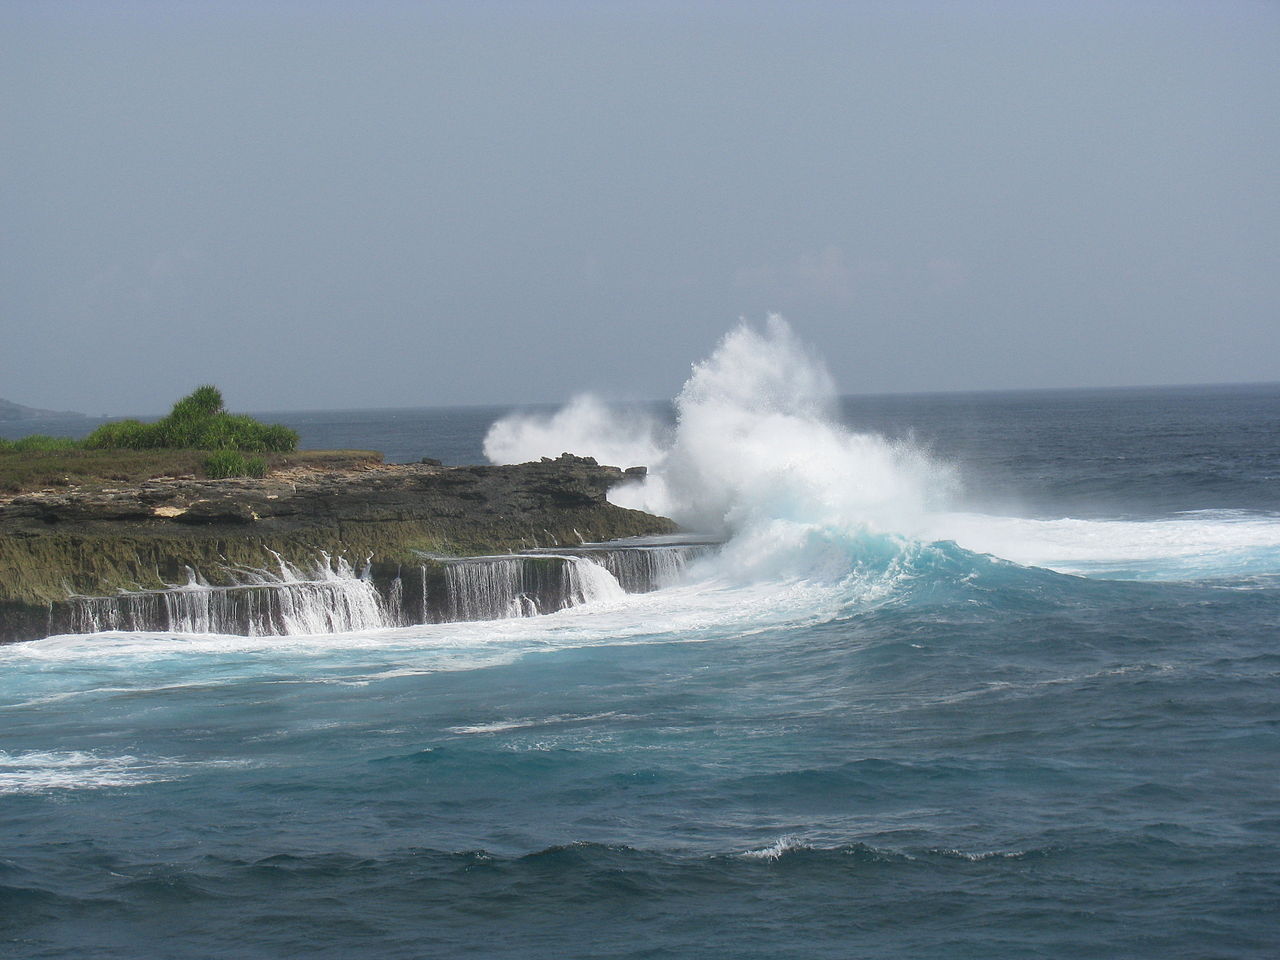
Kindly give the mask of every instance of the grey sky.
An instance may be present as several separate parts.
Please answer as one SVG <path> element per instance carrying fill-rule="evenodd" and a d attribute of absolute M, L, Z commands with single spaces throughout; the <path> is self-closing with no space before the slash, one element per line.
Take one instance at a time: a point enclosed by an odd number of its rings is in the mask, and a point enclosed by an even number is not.
<path fill-rule="evenodd" d="M 629 399 L 669 396 L 736 318 L 780 310 L 827 360 L 842 390 L 858 392 L 1280 380 L 1280 3 L 1043 3 L 387 3 L 36 3 L 12 0 L 1 7 L 0 397 L 39 406 L 112 413 L 159 411 L 200 381 L 218 383 L 236 410 L 558 400 L 586 387 Z"/>

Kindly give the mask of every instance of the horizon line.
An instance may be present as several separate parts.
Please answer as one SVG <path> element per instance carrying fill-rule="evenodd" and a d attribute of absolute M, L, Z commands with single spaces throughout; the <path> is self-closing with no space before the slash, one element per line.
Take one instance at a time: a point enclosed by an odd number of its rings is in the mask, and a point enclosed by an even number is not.
<path fill-rule="evenodd" d="M 1262 380 L 1258 381 L 1224 381 L 1185 383 L 1161 383 L 1099 386 L 984 388 L 968 389 L 907 391 L 839 392 L 836 399 L 886 397 L 908 397 L 1108 392 L 1155 390 L 1183 390 L 1207 388 L 1239 388 L 1280 386 L 1280 380 Z M 603 397 L 593 390 L 582 390 L 565 398 L 554 400 L 536 400 L 516 402 L 480 402 L 360 407 L 321 407 L 247 411 L 251 413 L 300 413 L 357 412 L 462 409 L 487 409 L 508 407 L 512 409 L 561 406 L 584 394 L 600 397 L 605 403 L 644 405 L 673 403 L 675 398 L 650 398 L 644 399 Z"/>
<path fill-rule="evenodd" d="M 1185 390 L 1211 388 L 1240 388 L 1280 386 L 1280 379 L 1275 380 L 1219 381 L 1180 383 L 1156 383 L 1090 386 L 964 388 L 944 390 L 844 392 L 837 393 L 837 399 L 888 397 L 925 397 L 1073 393 L 1098 393 L 1155 390 Z M 454 403 L 430 403 L 406 405 L 332 406 L 244 409 L 249 414 L 308 414 L 332 412 L 358 412 L 505 408 L 514 409 L 562 406 L 581 394 L 600 396 L 596 391 L 584 390 L 557 400 L 501 401 Z M 109 420 L 164 416 L 167 411 L 143 413 L 96 415 L 70 413 L 96 420 Z M 605 402 L 620 404 L 653 405 L 673 402 L 674 398 L 633 399 L 601 397 Z"/>

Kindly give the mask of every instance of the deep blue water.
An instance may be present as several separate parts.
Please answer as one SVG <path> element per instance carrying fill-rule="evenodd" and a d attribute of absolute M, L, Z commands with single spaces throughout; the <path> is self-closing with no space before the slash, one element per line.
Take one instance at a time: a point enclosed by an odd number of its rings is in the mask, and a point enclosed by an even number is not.
<path fill-rule="evenodd" d="M 914 439 L 959 471 L 958 543 L 832 531 L 813 518 L 810 543 L 762 576 L 715 557 L 669 590 L 540 618 L 283 639 L 112 633 L 0 647 L 0 937 L 13 957 L 240 957 L 1267 958 L 1280 950 L 1280 386 L 1235 388 L 845 399 L 844 418 L 854 428 Z M 395 459 L 478 460 L 484 430 L 499 410 L 285 415 L 311 446 L 382 447 Z M 843 557 L 844 569 L 806 562 L 806 550 Z"/>

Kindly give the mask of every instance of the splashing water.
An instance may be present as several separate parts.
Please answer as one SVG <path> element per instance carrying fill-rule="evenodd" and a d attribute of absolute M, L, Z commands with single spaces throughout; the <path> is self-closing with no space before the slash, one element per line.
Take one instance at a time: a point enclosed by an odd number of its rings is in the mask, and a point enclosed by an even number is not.
<path fill-rule="evenodd" d="M 493 424 L 484 440 L 484 452 L 491 462 L 505 464 L 525 462 L 566 452 L 575 453 L 588 450 L 599 462 L 624 466 L 650 465 L 661 461 L 665 455 L 660 426 L 655 419 L 638 410 L 623 419 L 601 400 L 589 394 L 582 394 L 572 399 L 564 408 L 549 416 L 513 414 Z"/>
<path fill-rule="evenodd" d="M 187 567 L 188 583 L 164 589 L 123 593 L 107 597 L 72 597 L 73 621 L 78 633 L 96 633 L 104 631 L 160 629 L 183 633 L 241 633 L 253 636 L 298 636 L 383 628 L 393 625 L 392 612 L 367 577 L 358 573 L 345 558 L 322 553 L 307 571 L 269 550 L 277 564 L 276 572 L 262 568 L 228 568 L 233 583 L 228 586 L 212 586 L 195 570 Z"/>
<path fill-rule="evenodd" d="M 825 366 L 804 347 L 785 320 L 773 314 L 760 331 L 744 323 L 726 335 L 710 357 L 696 366 L 675 402 L 678 425 L 664 445 L 652 422 L 616 422 L 600 402 L 580 397 L 550 419 L 518 415 L 495 423 L 485 443 L 489 458 L 552 456 L 565 450 L 625 464 L 645 463 L 651 469 L 644 481 L 615 489 L 609 497 L 616 504 L 668 516 L 688 528 L 729 537 L 726 552 L 736 572 L 761 577 L 800 573 L 795 563 L 803 556 L 803 573 L 848 573 L 851 545 L 871 539 L 919 535 L 929 508 L 945 496 L 954 479 L 951 470 L 910 445 L 848 430 L 837 421 L 835 385 Z"/>
<path fill-rule="evenodd" d="M 1166 579 L 1276 572 L 1280 556 L 1280 526 L 1275 517 L 1200 515 L 1137 523 L 1064 519 L 1054 522 L 963 512 L 959 472 L 915 445 L 849 429 L 839 421 L 834 383 L 823 363 L 808 350 L 783 318 L 773 314 L 759 330 L 744 322 L 727 334 L 708 358 L 696 365 L 675 402 L 676 428 L 665 433 L 653 418 L 615 411 L 593 397 L 579 397 L 553 416 L 513 415 L 494 424 L 486 438 L 485 453 L 497 463 L 570 452 L 621 465 L 648 465 L 646 479 L 610 491 L 613 503 L 671 517 L 685 527 L 728 539 L 717 564 L 702 564 L 704 573 L 752 581 L 803 578 L 835 583 L 856 572 L 879 580 L 899 566 L 911 543 L 953 540 L 967 549 L 1066 572 L 1119 578 Z"/>

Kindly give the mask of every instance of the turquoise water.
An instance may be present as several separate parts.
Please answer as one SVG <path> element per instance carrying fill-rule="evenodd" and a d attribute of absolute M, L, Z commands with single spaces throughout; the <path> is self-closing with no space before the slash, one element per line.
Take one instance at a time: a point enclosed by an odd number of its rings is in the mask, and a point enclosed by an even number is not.
<path fill-rule="evenodd" d="M 922 445 L 959 475 L 953 503 L 929 520 L 935 538 L 808 517 L 801 530 L 754 527 L 668 589 L 544 617 L 306 637 L 122 634 L 54 638 L 0 649 L 0 936 L 14 957 L 1151 957 L 1273 957 L 1277 952 L 1280 602 L 1280 387 L 844 400 L 844 423 Z M 398 418 L 401 448 L 432 454 L 432 429 L 478 452 L 489 418 L 425 410 Z M 327 416 L 350 431 L 369 413 Z"/>

